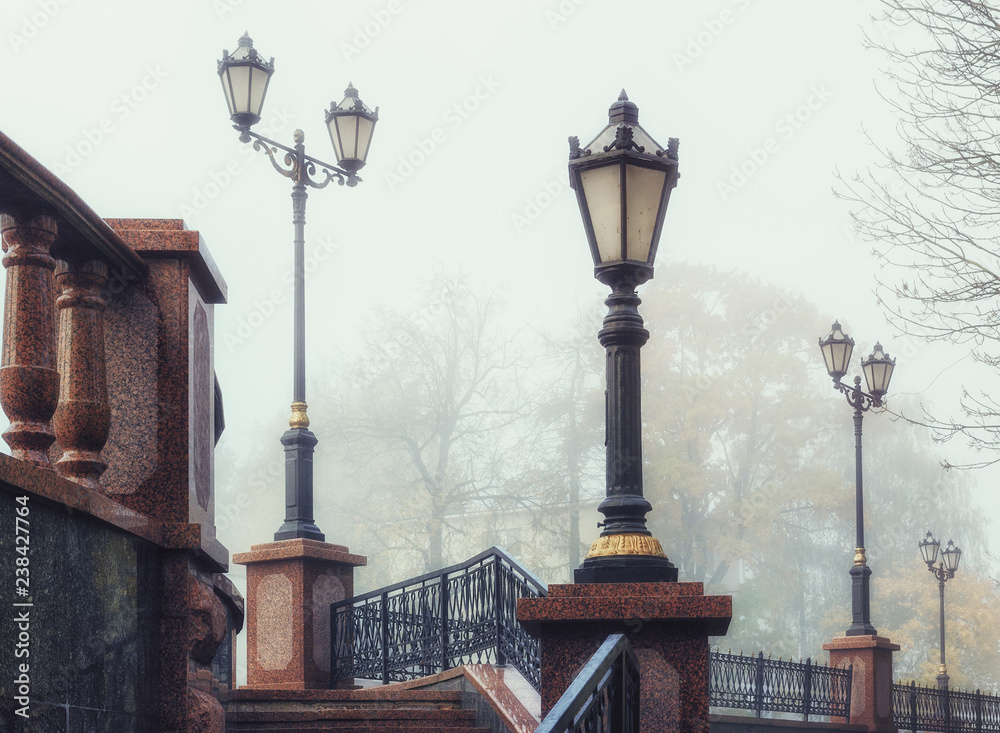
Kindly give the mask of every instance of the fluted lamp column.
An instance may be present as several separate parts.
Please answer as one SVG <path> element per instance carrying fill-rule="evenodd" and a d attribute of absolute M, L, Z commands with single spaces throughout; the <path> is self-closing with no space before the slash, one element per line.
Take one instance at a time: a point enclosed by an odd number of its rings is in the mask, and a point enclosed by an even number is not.
<path fill-rule="evenodd" d="M 575 575 L 577 583 L 677 581 L 677 570 L 646 526 L 646 515 L 652 507 L 643 494 L 641 424 L 640 349 L 650 336 L 637 309 L 640 302 L 635 288 L 653 277 L 653 265 L 670 195 L 678 180 L 678 140 L 672 137 L 664 149 L 638 124 L 638 108 L 623 92 L 610 108 L 608 125 L 584 148 L 576 137 L 570 137 L 569 178 L 576 195 L 595 266 L 595 277 L 612 289 L 605 303 L 609 310 L 597 338 L 606 350 L 606 496 L 598 508 L 605 518 L 603 530 Z"/>

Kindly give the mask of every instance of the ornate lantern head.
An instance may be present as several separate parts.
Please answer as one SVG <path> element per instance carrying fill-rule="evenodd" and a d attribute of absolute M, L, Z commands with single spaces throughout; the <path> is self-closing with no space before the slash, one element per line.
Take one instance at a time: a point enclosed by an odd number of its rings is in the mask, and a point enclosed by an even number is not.
<path fill-rule="evenodd" d="M 876 343 L 872 353 L 867 359 L 862 361 L 861 365 L 866 379 L 868 390 L 879 401 L 887 392 L 895 364 L 895 359 L 890 359 L 883 349 L 880 343 Z"/>
<path fill-rule="evenodd" d="M 826 337 L 819 340 L 819 345 L 821 349 L 828 373 L 838 383 L 847 373 L 854 345 L 853 339 L 846 334 L 839 323 L 835 321 L 832 325 L 831 331 Z"/>
<path fill-rule="evenodd" d="M 331 101 L 331 107 L 326 113 L 326 121 L 334 149 L 338 164 L 352 174 L 359 170 L 365 165 L 375 124 L 378 119 L 378 107 L 373 111 L 362 102 L 352 83 L 345 89 L 345 97 L 339 105 L 335 105 Z"/>
<path fill-rule="evenodd" d="M 638 108 L 623 91 L 609 110 L 609 124 L 583 149 L 577 137 L 570 137 L 569 182 L 575 191 L 599 280 L 603 269 L 630 265 L 635 271 L 636 285 L 651 278 L 659 239 L 670 195 L 678 180 L 678 140 L 671 137 L 665 150 L 638 124 Z"/>
<path fill-rule="evenodd" d="M 919 544 L 919 548 L 924 562 L 930 567 L 936 564 L 940 545 L 940 542 L 934 539 L 930 531 L 928 531 L 924 539 Z"/>
<path fill-rule="evenodd" d="M 245 132 L 260 120 L 262 107 L 270 78 L 274 70 L 274 58 L 266 63 L 253 46 L 252 39 L 245 33 L 239 40 L 239 46 L 231 55 L 224 49 L 222 59 L 218 63 L 218 71 L 232 120 L 237 128 Z"/>

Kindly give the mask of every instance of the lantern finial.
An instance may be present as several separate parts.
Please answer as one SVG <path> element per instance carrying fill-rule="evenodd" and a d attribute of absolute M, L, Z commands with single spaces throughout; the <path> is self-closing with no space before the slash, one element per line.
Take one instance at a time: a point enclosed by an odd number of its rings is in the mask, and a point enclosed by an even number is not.
<path fill-rule="evenodd" d="M 624 88 L 623 88 L 617 100 L 609 109 L 609 124 L 616 124 L 624 123 L 632 125 L 638 125 L 638 109 L 637 105 L 629 100 Z"/>

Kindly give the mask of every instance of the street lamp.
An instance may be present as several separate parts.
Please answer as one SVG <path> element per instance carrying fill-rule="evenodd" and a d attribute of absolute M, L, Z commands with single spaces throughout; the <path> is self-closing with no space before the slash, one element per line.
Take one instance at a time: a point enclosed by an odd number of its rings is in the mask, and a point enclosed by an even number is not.
<path fill-rule="evenodd" d="M 861 376 L 854 376 L 853 386 L 844 385 L 841 380 L 847 373 L 855 342 L 845 333 L 838 322 L 834 322 L 830 333 L 819 341 L 827 370 L 834 382 L 834 388 L 843 393 L 848 403 L 854 410 L 856 477 L 856 546 L 853 566 L 850 571 L 852 579 L 852 622 L 845 635 L 876 635 L 877 633 L 870 620 L 870 605 L 869 582 L 871 571 L 867 564 L 864 535 L 863 488 L 862 471 L 862 414 L 873 407 L 882 407 L 895 364 L 895 359 L 890 359 L 878 342 L 871 355 L 860 363 L 869 389 L 867 393 L 861 390 Z"/>
<path fill-rule="evenodd" d="M 634 288 L 652 278 L 655 255 L 670 194 L 678 179 L 678 140 L 671 137 L 665 150 L 638 124 L 638 108 L 623 91 L 609 111 L 609 124 L 583 149 L 577 137 L 570 137 L 569 179 L 576 194 L 595 267 L 595 277 L 613 290 L 605 302 L 609 309 L 597 338 L 607 351 L 606 396 L 606 496 L 598 508 L 605 518 L 602 532 L 575 575 L 576 582 L 622 582 L 677 581 L 677 568 L 667 559 L 659 542 L 647 530 L 645 516 L 652 507 L 643 495 L 642 478 L 640 387 L 640 349 L 650 336 L 636 307 L 641 303 Z"/>
<path fill-rule="evenodd" d="M 954 577 L 959 564 L 962 551 L 949 540 L 947 548 L 942 552 L 940 562 L 938 559 L 940 543 L 928 531 L 924 539 L 919 544 L 921 555 L 929 570 L 939 582 L 940 613 L 940 661 L 937 679 L 938 687 L 943 690 L 948 687 L 950 677 L 947 673 L 945 651 L 945 621 L 944 590 L 946 581 Z"/>
<path fill-rule="evenodd" d="M 305 154 L 303 132 L 295 129 L 291 148 L 252 132 L 250 128 L 260 120 L 265 96 L 274 67 L 273 58 L 266 63 L 253 46 L 252 40 L 245 32 L 233 54 L 223 51 L 223 57 L 218 63 L 218 71 L 232 121 L 243 143 L 253 141 L 254 150 L 265 152 L 275 170 L 292 181 L 292 201 L 294 232 L 294 359 L 293 398 L 289 428 L 280 439 L 285 448 L 286 515 L 284 523 L 274 535 L 275 541 L 298 538 L 324 541 L 325 537 L 316 525 L 313 516 L 313 473 L 312 458 L 317 439 L 309 429 L 305 396 L 304 329 L 305 310 L 304 289 L 304 237 L 306 186 L 321 190 L 336 178 L 339 185 L 356 186 L 361 179 L 356 173 L 365 165 L 378 112 L 364 105 L 352 84 L 347 87 L 343 101 L 326 111 L 326 120 L 338 165 L 329 164 Z M 274 156 L 280 150 L 284 152 L 282 166 Z M 315 178 L 317 167 L 322 171 L 322 178 Z"/>

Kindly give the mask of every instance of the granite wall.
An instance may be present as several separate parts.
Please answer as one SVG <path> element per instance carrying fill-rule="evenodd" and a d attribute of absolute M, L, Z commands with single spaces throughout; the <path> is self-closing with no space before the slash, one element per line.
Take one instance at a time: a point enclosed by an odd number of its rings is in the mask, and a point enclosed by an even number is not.
<path fill-rule="evenodd" d="M 7 622 L 0 625 L 0 731 L 135 733 L 156 730 L 159 636 L 160 565 L 156 546 L 118 528 L 35 497 L 18 504 L 18 496 L 31 496 L 7 483 L 0 484 L 0 602 Z M 16 571 L 17 545 L 25 546 L 14 534 L 24 535 L 24 523 L 17 529 L 17 509 L 27 505 L 29 596 L 17 596 Z M 28 720 L 16 714 L 24 706 L 22 664 L 27 664 Z M 26 616 L 28 622 L 8 622 Z M 31 606 L 13 606 L 28 601 Z"/>

